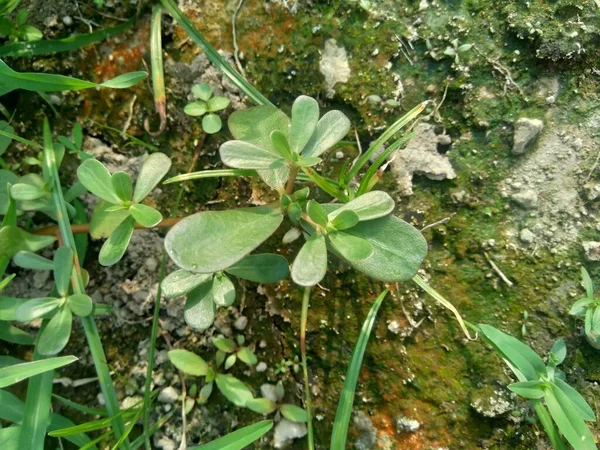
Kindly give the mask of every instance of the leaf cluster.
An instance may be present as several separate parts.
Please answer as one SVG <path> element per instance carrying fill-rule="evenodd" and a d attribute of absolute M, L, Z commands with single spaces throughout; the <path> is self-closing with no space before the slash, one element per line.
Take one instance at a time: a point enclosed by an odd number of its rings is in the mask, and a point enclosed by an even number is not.
<path fill-rule="evenodd" d="M 229 106 L 230 102 L 228 98 L 221 96 L 214 96 L 212 86 L 206 83 L 203 83 L 192 86 L 192 93 L 197 100 L 190 103 L 185 106 L 184 111 L 187 115 L 198 117 L 202 117 L 202 129 L 208 134 L 214 134 L 219 132 L 222 127 L 222 121 L 220 117 L 214 113 L 224 110 Z"/>

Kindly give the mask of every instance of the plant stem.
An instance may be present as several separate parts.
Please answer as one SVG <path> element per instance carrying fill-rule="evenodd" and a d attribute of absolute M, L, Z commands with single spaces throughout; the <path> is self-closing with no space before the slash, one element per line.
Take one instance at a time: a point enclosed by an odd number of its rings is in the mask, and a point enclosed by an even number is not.
<path fill-rule="evenodd" d="M 299 169 L 296 165 L 290 169 L 290 175 L 287 182 L 285 189 L 285 193 L 289 195 L 293 193 L 294 187 L 295 182 L 298 175 Z"/>
<path fill-rule="evenodd" d="M 58 173 L 49 124 L 46 118 L 44 125 L 44 155 L 46 167 L 48 168 L 51 181 L 52 196 L 63 244 L 73 250 L 74 256 L 74 267 L 76 275 L 73 279 L 72 287 L 75 294 L 85 293 L 85 286 L 81 274 L 81 270 L 74 238 L 68 216 Z M 94 319 L 93 315 L 81 318 L 84 330 L 86 336 L 108 412 L 112 419 L 112 427 L 117 440 L 124 434 L 125 428 L 116 393 L 109 370 L 106 357 Z M 126 438 L 120 448 L 130 449 L 130 442 Z"/>
<path fill-rule="evenodd" d="M 301 318 L 300 343 L 303 373 L 304 377 L 305 391 L 305 404 L 308 420 L 307 419 L 308 433 L 308 446 L 309 450 L 314 450 L 314 434 L 312 420 L 312 406 L 308 374 L 306 355 L 306 331 L 311 287 L 305 287 L 303 298 Z"/>
<path fill-rule="evenodd" d="M 146 450 L 151 450 L 151 446 L 149 429 L 150 417 L 152 378 L 158 332 L 158 328 L 160 312 L 160 305 L 162 297 L 162 291 L 161 284 L 166 272 L 167 256 L 166 251 L 163 249 L 159 274 L 159 283 L 154 304 L 153 318 L 151 328 L 150 345 L 146 378 L 144 390 L 144 400 L 143 404 L 144 412 L 143 419 L 144 443 Z M 197 145 L 188 170 L 188 174 L 193 171 L 198 160 L 206 137 L 204 134 Z M 184 189 L 183 183 L 179 188 L 172 213 L 174 216 L 178 213 Z M 185 421 L 185 412 L 183 411 L 183 418 Z M 181 375 L 182 383 L 184 383 L 184 379 Z M 173 219 L 177 221 L 181 219 Z"/>

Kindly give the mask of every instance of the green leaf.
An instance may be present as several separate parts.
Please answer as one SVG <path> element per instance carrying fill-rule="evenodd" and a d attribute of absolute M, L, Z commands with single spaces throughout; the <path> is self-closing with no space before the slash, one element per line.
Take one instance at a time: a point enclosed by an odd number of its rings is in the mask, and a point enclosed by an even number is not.
<path fill-rule="evenodd" d="M 188 115 L 197 117 L 205 114 L 208 110 L 206 102 L 202 101 L 197 101 L 187 104 L 184 108 L 184 113 Z"/>
<path fill-rule="evenodd" d="M 201 212 L 187 217 L 174 226 L 167 234 L 165 241 L 165 247 L 172 260 L 180 267 L 190 271 L 204 273 L 212 273 L 226 269 L 241 259 L 257 247 L 275 232 L 283 220 L 283 216 L 280 211 L 267 207 L 253 207 L 236 209 L 224 211 L 211 211 Z"/>
<path fill-rule="evenodd" d="M 581 416 L 585 421 L 595 421 L 596 419 L 595 414 L 593 410 L 588 404 L 579 392 L 569 385 L 564 381 L 559 378 L 555 378 L 554 383 L 571 401 Z"/>
<path fill-rule="evenodd" d="M 563 338 L 556 341 L 552 348 L 550 352 L 551 357 L 555 365 L 558 365 L 562 363 L 566 357 L 567 351 L 566 345 Z"/>
<path fill-rule="evenodd" d="M 320 204 L 313 200 L 309 200 L 306 208 L 308 216 L 317 224 L 323 227 L 326 227 L 328 223 L 328 218 L 326 210 Z"/>
<path fill-rule="evenodd" d="M 73 140 L 75 144 L 78 149 L 81 149 L 83 145 L 83 134 L 81 125 L 79 123 L 75 123 L 73 127 L 72 136 Z"/>
<path fill-rule="evenodd" d="M 187 295 L 184 311 L 184 319 L 189 326 L 195 329 L 202 331 L 208 329 L 213 323 L 215 318 L 216 308 L 211 292 L 212 288 L 212 283 L 208 281 L 201 284 Z"/>
<path fill-rule="evenodd" d="M 39 40 L 43 38 L 43 35 L 41 31 L 35 27 L 27 24 L 22 27 L 22 33 L 25 41 L 34 41 Z"/>
<path fill-rule="evenodd" d="M 240 169 L 271 169 L 279 167 L 284 164 L 284 159 L 277 153 L 270 151 L 247 142 L 236 140 L 223 143 L 219 151 L 222 162 L 228 166 Z"/>
<path fill-rule="evenodd" d="M 120 204 L 121 200 L 115 191 L 112 182 L 111 175 L 106 167 L 96 159 L 87 159 L 77 168 L 77 176 L 82 185 L 85 186 L 88 191 L 100 198 L 112 204 Z"/>
<path fill-rule="evenodd" d="M 228 356 L 225 361 L 224 368 L 225 371 L 232 367 L 235 363 L 237 360 L 237 356 L 234 354 L 232 354 Z"/>
<path fill-rule="evenodd" d="M 351 228 L 355 226 L 359 222 L 359 218 L 358 214 L 354 211 L 350 210 L 345 210 L 336 215 L 331 221 L 331 225 L 337 230 L 343 230 Z"/>
<path fill-rule="evenodd" d="M 36 200 L 37 199 L 48 196 L 48 192 L 37 186 L 32 185 L 23 183 L 16 183 L 11 188 L 11 194 L 14 199 L 18 201 Z"/>
<path fill-rule="evenodd" d="M 18 266 L 22 268 L 33 270 L 54 270 L 54 263 L 50 260 L 35 253 L 27 251 L 20 251 L 14 255 L 13 259 L 13 263 Z"/>
<path fill-rule="evenodd" d="M 0 340 L 11 343 L 22 345 L 35 345 L 35 338 L 26 332 L 6 322 L 0 322 Z"/>
<path fill-rule="evenodd" d="M 115 89 L 123 89 L 131 87 L 135 85 L 146 78 L 148 73 L 139 71 L 137 72 L 131 72 L 120 75 L 112 79 L 99 84 L 98 86 L 103 87 Z"/>
<path fill-rule="evenodd" d="M 225 109 L 229 106 L 230 102 L 230 100 L 226 97 L 218 96 L 216 96 L 208 100 L 208 110 L 211 112 L 215 112 L 220 111 Z"/>
<path fill-rule="evenodd" d="M 525 398 L 530 399 L 540 399 L 545 396 L 544 383 L 538 380 L 530 380 L 532 381 L 518 382 L 508 385 L 508 389 Z"/>
<path fill-rule="evenodd" d="M 311 167 L 318 164 L 322 162 L 322 159 L 318 157 L 300 157 L 296 164 L 300 167 Z"/>
<path fill-rule="evenodd" d="M 292 116 L 290 134 L 289 139 L 291 150 L 296 153 L 301 153 L 304 148 L 310 140 L 316 129 L 319 118 L 319 106 L 316 100 L 310 97 L 301 94 L 294 102 L 292 109 Z"/>
<path fill-rule="evenodd" d="M 241 347 L 237 352 L 237 357 L 248 366 L 253 366 L 257 364 L 258 360 L 256 356 L 249 348 L 245 347 Z"/>
<path fill-rule="evenodd" d="M 21 426 L 11 426 L 11 427 L 0 429 L 0 447 L 4 450 L 19 450 L 19 438 L 22 428 Z"/>
<path fill-rule="evenodd" d="M 374 255 L 374 247 L 370 242 L 366 240 L 341 231 L 328 233 L 327 238 L 328 242 L 335 252 L 348 262 L 359 262 L 364 261 Z"/>
<path fill-rule="evenodd" d="M 0 258 L 5 257 L 10 259 L 17 253 L 20 251 L 27 251 L 34 252 L 39 250 L 52 244 L 57 239 L 53 236 L 34 235 L 14 226 L 5 226 L 0 229 Z"/>
<path fill-rule="evenodd" d="M 581 270 L 581 274 L 583 282 L 584 287 L 586 291 L 586 294 L 589 299 L 593 299 L 594 297 L 594 290 L 593 283 L 589 274 L 585 268 L 586 267 L 582 267 Z"/>
<path fill-rule="evenodd" d="M 4 368 L 0 368 L 0 388 L 4 388 L 35 375 L 62 367 L 78 360 L 74 355 L 54 358 L 44 359 L 10 366 Z"/>
<path fill-rule="evenodd" d="M 45 328 L 41 331 L 36 348 L 41 355 L 50 356 L 57 354 L 64 349 L 70 338 L 72 326 L 72 315 L 71 311 L 68 307 L 64 306 L 58 310 L 50 320 Z"/>
<path fill-rule="evenodd" d="M 489 325 L 481 324 L 479 327 L 484 336 L 488 339 L 499 352 L 506 359 L 522 373 L 526 377 L 528 381 L 539 379 L 540 375 L 545 375 L 547 371 L 543 361 L 531 348 L 517 339 Z"/>
<path fill-rule="evenodd" d="M 169 350 L 168 355 L 169 359 L 176 368 L 189 375 L 196 376 L 204 376 L 207 374 L 209 366 L 203 358 L 189 351 L 182 349 L 177 349 L 175 350 Z"/>
<path fill-rule="evenodd" d="M 18 182 L 18 177 L 14 173 L 4 169 L 0 169 L 0 215 L 4 215 L 7 213 L 10 202 L 10 195 L 9 184 L 13 185 Z"/>
<path fill-rule="evenodd" d="M 550 387 L 551 392 L 545 398 L 548 409 L 559 430 L 575 450 L 597 450 L 594 438 L 589 429 L 568 397 L 558 388 L 552 383 Z"/>
<path fill-rule="evenodd" d="M 213 94 L 213 90 L 210 84 L 206 83 L 200 83 L 202 84 L 197 84 L 192 87 L 192 92 L 195 97 L 206 102 L 210 99 Z"/>
<path fill-rule="evenodd" d="M 229 307 L 234 303 L 236 296 L 235 288 L 233 284 L 226 275 L 218 275 L 217 273 L 213 280 L 212 292 L 211 292 L 214 302 L 217 307 Z"/>
<path fill-rule="evenodd" d="M 270 136 L 273 147 L 278 154 L 282 157 L 287 160 L 292 160 L 292 156 L 290 146 L 288 142 L 287 138 L 285 134 L 279 130 L 274 130 Z"/>
<path fill-rule="evenodd" d="M 149 206 L 142 204 L 134 204 L 128 209 L 133 218 L 141 225 L 147 228 L 151 228 L 155 226 L 162 221 L 163 217 L 161 213 L 155 209 Z"/>
<path fill-rule="evenodd" d="M 169 298 L 182 296 L 186 294 L 197 287 L 201 284 L 209 280 L 213 277 L 213 274 L 199 274 L 180 269 L 170 274 L 164 278 L 161 284 L 162 291 L 165 296 Z"/>
<path fill-rule="evenodd" d="M 67 305 L 72 312 L 74 314 L 80 317 L 85 317 L 91 314 L 93 309 L 93 301 L 88 295 L 84 294 L 75 294 L 67 297 Z"/>
<path fill-rule="evenodd" d="M 99 261 L 102 266 L 110 266 L 116 264 L 123 256 L 127 248 L 134 230 L 135 220 L 131 217 L 127 217 L 116 229 L 105 242 L 102 247 L 99 254 Z"/>
<path fill-rule="evenodd" d="M 247 256 L 226 269 L 229 274 L 247 280 L 258 283 L 274 283 L 288 276 L 289 272 L 289 264 L 286 258 L 280 255 L 272 254 L 255 254 Z"/>
<path fill-rule="evenodd" d="M 349 210 L 353 211 L 359 215 L 359 221 L 368 221 L 386 216 L 393 211 L 395 204 L 394 200 L 385 191 L 372 191 L 358 197 L 351 201 L 336 209 L 329 214 L 329 219 L 332 220 L 344 211 Z"/>
<path fill-rule="evenodd" d="M 246 385 L 238 379 L 228 374 L 217 374 L 215 380 L 219 391 L 233 404 L 240 407 L 245 407 L 247 401 L 253 399 L 252 393 Z"/>
<path fill-rule="evenodd" d="M 411 278 L 415 275 L 427 252 L 427 244 L 420 232 L 407 223 L 393 216 L 388 216 L 367 222 L 361 222 L 354 227 L 344 232 L 366 240 L 373 244 L 374 252 L 371 257 L 363 261 L 348 261 L 351 266 L 373 278 L 381 281 L 390 282 L 403 281 Z"/>
<path fill-rule="evenodd" d="M 54 277 L 56 289 L 61 297 L 65 297 L 68 293 L 70 285 L 70 281 L 73 267 L 73 252 L 69 247 L 61 246 L 56 251 L 54 258 Z"/>
<path fill-rule="evenodd" d="M 91 217 L 90 230 L 90 235 L 93 239 L 108 238 L 126 218 L 130 216 L 128 208 L 111 210 L 115 205 L 109 202 L 102 200 L 97 204 Z"/>
<path fill-rule="evenodd" d="M 256 176 L 257 172 L 253 170 L 233 169 L 217 169 L 215 170 L 207 170 L 182 174 L 172 177 L 166 180 L 162 184 L 170 184 L 176 182 L 198 179 L 210 178 L 217 177 L 231 177 L 252 176 Z"/>
<path fill-rule="evenodd" d="M 133 202 L 138 203 L 142 201 L 155 187 L 168 172 L 171 166 L 171 159 L 162 153 L 158 152 L 152 154 L 146 158 L 142 166 L 138 175 L 133 197 Z"/>
<path fill-rule="evenodd" d="M 356 387 L 366 347 L 379 309 L 388 292 L 386 289 L 377 298 L 371 307 L 367 316 L 362 326 L 358 339 L 353 350 L 351 360 L 347 370 L 334 421 L 331 442 L 330 450 L 346 450 L 346 445 L 347 433 L 353 405 Z"/>
<path fill-rule="evenodd" d="M 16 311 L 23 302 L 23 300 L 18 298 L 6 297 L 0 297 L 0 321 L 11 321 L 16 320 Z"/>
<path fill-rule="evenodd" d="M 300 250 L 292 266 L 291 273 L 291 277 L 294 282 L 301 286 L 314 286 L 323 279 L 326 273 L 327 265 L 327 251 L 325 237 L 319 234 L 313 234 L 306 242 Z"/>
<path fill-rule="evenodd" d="M 27 322 L 43 316 L 57 309 L 61 303 L 61 299 L 50 297 L 46 297 L 44 298 L 36 298 L 22 301 L 16 309 L 15 316 L 15 320 L 23 322 Z"/>
<path fill-rule="evenodd" d="M 220 350 L 226 353 L 231 353 L 235 351 L 237 347 L 236 343 L 232 340 L 227 338 L 212 338 L 212 342 L 215 347 Z"/>
<path fill-rule="evenodd" d="M 214 134 L 220 131 L 222 127 L 222 121 L 220 117 L 215 114 L 211 113 L 206 115 L 202 119 L 202 127 L 204 131 L 208 134 Z"/>
<path fill-rule="evenodd" d="M 235 431 L 223 437 L 198 447 L 191 448 L 190 450 L 242 450 L 257 440 L 268 432 L 272 428 L 273 424 L 272 420 L 265 420 Z"/>
<path fill-rule="evenodd" d="M 280 409 L 282 415 L 288 420 L 294 422 L 305 423 L 309 420 L 306 412 L 304 409 L 292 404 L 283 404 Z"/>
<path fill-rule="evenodd" d="M 321 155 L 346 136 L 350 128 L 350 121 L 341 111 L 333 110 L 325 114 L 318 122 L 315 130 L 307 144 L 302 151 L 302 156 L 307 157 L 315 157 Z"/>
<path fill-rule="evenodd" d="M 577 316 L 585 314 L 586 311 L 588 307 L 589 307 L 595 303 L 595 299 L 591 298 L 584 298 L 575 302 L 572 306 L 569 312 L 570 315 L 575 315 Z"/>
<path fill-rule="evenodd" d="M 114 191 L 121 201 L 127 202 L 131 200 L 133 188 L 132 178 L 125 172 L 119 171 L 112 174 L 111 179 L 111 184 Z"/>
<path fill-rule="evenodd" d="M 246 407 L 251 410 L 260 414 L 266 415 L 271 413 L 275 411 L 277 407 L 276 403 L 268 399 L 264 398 L 254 398 L 246 402 Z"/>

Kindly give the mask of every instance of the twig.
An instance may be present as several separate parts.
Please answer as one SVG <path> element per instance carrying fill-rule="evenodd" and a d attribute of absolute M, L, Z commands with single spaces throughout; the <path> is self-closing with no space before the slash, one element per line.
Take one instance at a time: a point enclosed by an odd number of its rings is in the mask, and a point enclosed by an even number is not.
<path fill-rule="evenodd" d="M 454 213 L 449 216 L 438 221 L 425 226 L 420 231 L 422 232 L 430 228 L 446 223 L 452 219 L 455 214 L 456 213 Z"/>
<path fill-rule="evenodd" d="M 481 56 L 497 71 L 505 78 L 504 92 L 504 96 L 506 96 L 508 86 L 511 86 L 517 89 L 517 90 L 526 102 L 527 100 L 524 93 L 520 86 L 515 82 L 509 69 L 504 66 L 497 60 L 492 59 L 482 52 L 474 45 L 473 49 Z"/>
<path fill-rule="evenodd" d="M 435 121 L 439 122 L 443 121 L 438 111 L 443 104 L 446 98 L 448 89 L 449 87 L 449 81 L 447 81 L 443 94 L 442 98 L 440 102 L 434 102 L 435 105 L 433 111 L 427 116 L 422 119 L 426 121 L 433 117 Z"/>
<path fill-rule="evenodd" d="M 484 252 L 484 255 L 486 259 L 492 268 L 498 275 L 509 287 L 513 287 L 513 282 L 509 280 L 506 276 L 501 270 L 491 259 L 487 253 L 488 252 Z"/>
<path fill-rule="evenodd" d="M 232 22 L 232 34 L 234 53 L 233 51 L 234 60 L 239 71 L 246 79 L 246 75 L 244 70 L 239 59 L 239 48 L 237 44 L 236 21 L 240 10 L 243 4 L 244 0 L 239 0 L 238 4 L 231 18 Z"/>
<path fill-rule="evenodd" d="M 133 115 L 133 111 L 134 105 L 137 99 L 137 95 L 134 94 L 132 99 L 129 105 L 128 117 L 127 118 L 122 129 L 121 134 L 122 138 L 125 139 L 126 134 L 131 124 L 132 119 Z"/>

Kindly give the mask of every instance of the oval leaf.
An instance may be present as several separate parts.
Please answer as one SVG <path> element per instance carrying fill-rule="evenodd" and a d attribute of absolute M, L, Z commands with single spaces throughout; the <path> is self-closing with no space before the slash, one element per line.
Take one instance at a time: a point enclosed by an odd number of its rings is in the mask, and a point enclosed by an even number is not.
<path fill-rule="evenodd" d="M 13 258 L 13 263 L 18 266 L 22 268 L 33 270 L 54 270 L 54 263 L 50 260 L 35 253 L 26 251 L 19 251 Z"/>
<path fill-rule="evenodd" d="M 345 210 L 336 215 L 331 221 L 331 225 L 337 230 L 343 230 L 351 228 L 355 226 L 360 220 L 358 215 L 355 211 L 349 210 Z"/>
<path fill-rule="evenodd" d="M 328 242 L 335 252 L 338 254 L 344 259 L 350 262 L 357 262 L 364 261 L 371 257 L 374 253 L 374 246 L 367 240 L 339 231 L 328 233 L 327 238 Z"/>
<path fill-rule="evenodd" d="M 258 360 L 256 356 L 249 348 L 245 347 L 241 347 L 238 351 L 237 353 L 237 357 L 248 366 L 253 366 L 257 364 Z"/>
<path fill-rule="evenodd" d="M 386 192 L 380 191 L 372 191 L 358 197 L 342 206 L 329 214 L 329 220 L 333 219 L 343 212 L 349 210 L 353 211 L 358 214 L 360 221 L 364 221 L 371 220 L 386 216 L 393 211 L 395 204 L 394 200 Z"/>
<path fill-rule="evenodd" d="M 226 353 L 231 353 L 235 351 L 237 347 L 234 341 L 230 339 L 226 338 L 212 338 L 212 342 L 215 347 L 220 350 Z"/>
<path fill-rule="evenodd" d="M 327 265 L 327 251 L 325 237 L 319 234 L 315 234 L 308 239 L 299 252 L 292 266 L 291 273 L 292 280 L 297 284 L 301 286 L 314 286 L 323 279 L 326 273 Z"/>
<path fill-rule="evenodd" d="M 361 222 L 354 227 L 344 232 L 366 240 L 373 244 L 374 252 L 371 257 L 363 261 L 349 261 L 350 265 L 371 277 L 381 281 L 392 282 L 408 280 L 415 275 L 427 252 L 427 244 L 420 232 L 406 222 L 393 216 L 388 216 L 367 222 Z"/>
<path fill-rule="evenodd" d="M 189 351 L 182 349 L 177 349 L 168 351 L 168 357 L 171 362 L 176 368 L 189 375 L 196 376 L 204 376 L 207 374 L 209 366 L 201 357 Z"/>
<path fill-rule="evenodd" d="M 40 333 L 36 349 L 41 355 L 50 356 L 57 354 L 62 351 L 69 341 L 72 327 L 72 315 L 71 310 L 65 306 L 59 309 L 50 320 L 45 328 Z"/>
<path fill-rule="evenodd" d="M 133 185 L 131 177 L 125 172 L 119 171 L 112 174 L 111 179 L 111 184 L 117 196 L 123 201 L 130 201 L 132 196 L 133 189 Z"/>
<path fill-rule="evenodd" d="M 315 131 L 319 118 L 319 106 L 317 102 L 314 98 L 308 96 L 302 95 L 295 100 L 292 109 L 292 115 L 289 142 L 292 151 L 299 154 L 307 144 Z"/>
<path fill-rule="evenodd" d="M 285 404 L 281 406 L 280 410 L 283 416 L 287 419 L 293 422 L 305 423 L 308 419 L 307 413 L 304 409 L 292 404 Z"/>
<path fill-rule="evenodd" d="M 116 264 L 123 256 L 126 250 L 134 230 L 135 220 L 131 216 L 121 223 L 105 242 L 102 247 L 99 254 L 99 261 L 102 266 L 110 266 Z"/>
<path fill-rule="evenodd" d="M 146 158 L 142 166 L 138 175 L 133 197 L 133 202 L 138 203 L 142 201 L 156 186 L 168 172 L 171 166 L 171 159 L 164 154 L 159 152 L 150 155 Z"/>
<path fill-rule="evenodd" d="M 5 226 L 0 228 L 0 258 L 5 257 L 9 259 L 11 258 L 20 251 L 27 251 L 34 252 L 39 250 L 52 244 L 57 239 L 53 236 L 35 235 L 27 232 L 15 226 Z"/>
<path fill-rule="evenodd" d="M 187 297 L 184 309 L 184 319 L 189 326 L 195 329 L 203 331 L 207 329 L 213 324 L 215 317 L 216 307 L 211 294 L 212 286 L 212 282 L 205 282 L 190 292 Z"/>
<path fill-rule="evenodd" d="M 226 269 L 228 273 L 239 278 L 259 283 L 274 283 L 288 276 L 289 272 L 289 264 L 286 258 L 280 255 L 272 254 L 256 254 L 247 256 Z"/>
<path fill-rule="evenodd" d="M 307 213 L 311 220 L 322 227 L 326 227 L 328 222 L 328 218 L 326 210 L 320 204 L 313 200 L 309 200 L 306 207 Z"/>
<path fill-rule="evenodd" d="M 236 296 L 235 288 L 233 284 L 226 275 L 216 275 L 213 280 L 212 292 L 212 296 L 216 306 L 219 307 L 229 307 L 234 303 Z"/>
<path fill-rule="evenodd" d="M 280 154 L 273 152 L 244 141 L 233 140 L 222 144 L 219 151 L 221 159 L 225 165 L 236 168 L 243 169 L 270 169 L 279 167 L 284 164 L 284 160 Z"/>
<path fill-rule="evenodd" d="M 73 266 L 73 252 L 69 247 L 61 246 L 56 251 L 54 258 L 54 277 L 56 288 L 60 296 L 64 297 L 68 294 Z"/>
<path fill-rule="evenodd" d="M 27 322 L 43 316 L 58 308 L 61 302 L 61 299 L 50 297 L 44 298 L 36 298 L 27 300 L 18 305 L 15 312 L 15 320 L 23 322 Z"/>
<path fill-rule="evenodd" d="M 134 219 L 141 225 L 147 228 L 151 228 L 155 226 L 162 221 L 163 217 L 161 213 L 155 209 L 149 206 L 142 204 L 134 204 L 128 209 Z"/>
<path fill-rule="evenodd" d="M 315 131 L 302 152 L 302 156 L 307 157 L 318 157 L 346 136 L 350 128 L 350 120 L 341 111 L 333 110 L 325 114 L 318 122 Z"/>
<path fill-rule="evenodd" d="M 169 231 L 165 239 L 165 247 L 169 255 L 178 266 L 189 271 L 204 273 L 212 273 L 226 269 L 244 257 L 274 233 L 283 220 L 283 215 L 277 210 L 266 207 L 254 207 L 215 212 L 211 211 L 197 213 L 182 220 Z"/>
<path fill-rule="evenodd" d="M 208 134 L 214 134 L 220 131 L 222 127 L 222 122 L 221 118 L 217 115 L 211 113 L 204 116 L 202 120 L 202 127 L 204 131 Z"/>
<path fill-rule="evenodd" d="M 80 317 L 85 317 L 91 314 L 93 309 L 93 304 L 92 300 L 88 295 L 82 294 L 75 294 L 68 297 L 67 301 L 67 305 L 72 312 L 74 314 Z"/>
<path fill-rule="evenodd" d="M 111 175 L 106 167 L 96 159 L 87 159 L 77 168 L 77 175 L 80 182 L 86 189 L 96 196 L 113 204 L 120 204 L 121 200 L 116 193 L 112 185 Z"/>
<path fill-rule="evenodd" d="M 217 374 L 215 381 L 217 386 L 222 394 L 233 404 L 240 407 L 245 407 L 247 401 L 253 399 L 253 395 L 249 388 L 242 382 L 238 379 L 228 374 Z"/>
<path fill-rule="evenodd" d="M 264 398 L 253 398 L 255 399 L 247 400 L 246 407 L 251 410 L 260 414 L 266 415 L 271 413 L 275 411 L 277 407 L 276 403 L 271 400 Z"/>
<path fill-rule="evenodd" d="M 184 113 L 191 116 L 196 116 L 196 117 L 204 115 L 207 111 L 207 104 L 203 101 L 197 101 L 186 105 L 184 108 Z"/>
<path fill-rule="evenodd" d="M 545 396 L 545 391 L 543 387 L 543 383 L 541 381 L 533 380 L 531 381 L 519 382 L 508 385 L 508 389 L 525 398 L 530 399 L 540 399 Z"/>
<path fill-rule="evenodd" d="M 199 274 L 180 269 L 174 272 L 165 277 L 161 284 L 163 294 L 168 298 L 181 296 L 186 294 L 208 280 L 212 278 L 213 274 Z"/>

